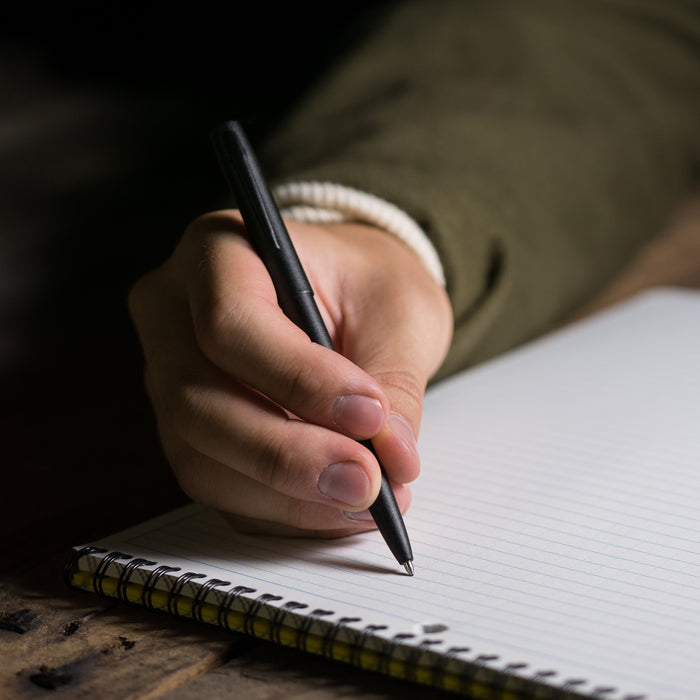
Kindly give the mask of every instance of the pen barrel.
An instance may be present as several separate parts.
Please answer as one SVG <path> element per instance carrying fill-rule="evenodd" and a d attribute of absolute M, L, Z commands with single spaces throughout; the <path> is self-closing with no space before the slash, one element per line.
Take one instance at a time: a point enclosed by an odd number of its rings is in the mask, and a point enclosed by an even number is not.
<path fill-rule="evenodd" d="M 404 565 L 406 561 L 413 561 L 413 555 L 410 540 L 393 491 L 385 471 L 378 458 L 377 458 L 382 474 L 382 478 L 379 493 L 373 505 L 369 506 L 369 511 L 389 549 L 397 560 Z M 371 451 L 373 455 L 377 457 L 375 449 L 370 441 L 365 440 L 360 443 Z"/>
<path fill-rule="evenodd" d="M 228 121 L 213 131 L 211 137 L 224 176 L 236 199 L 236 203 L 241 212 L 250 241 L 269 273 L 276 291 L 279 305 L 290 319 L 307 333 L 313 341 L 333 349 L 333 345 L 314 300 L 313 290 L 299 259 L 290 237 L 250 144 L 240 125 L 234 121 Z"/>
<path fill-rule="evenodd" d="M 306 332 L 310 339 L 314 342 L 330 349 L 335 350 L 332 340 L 324 323 L 322 317 L 314 300 L 313 291 L 309 291 L 301 293 L 296 293 L 293 297 L 281 298 L 278 291 L 278 303 L 289 319 Z"/>

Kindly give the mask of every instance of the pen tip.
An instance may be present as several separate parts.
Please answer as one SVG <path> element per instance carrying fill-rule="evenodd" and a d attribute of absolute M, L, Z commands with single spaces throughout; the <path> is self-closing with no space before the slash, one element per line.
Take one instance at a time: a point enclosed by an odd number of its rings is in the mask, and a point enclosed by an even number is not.
<path fill-rule="evenodd" d="M 414 567 L 412 561 L 409 560 L 403 564 L 404 568 L 408 574 L 408 575 L 413 576 L 414 574 Z"/>

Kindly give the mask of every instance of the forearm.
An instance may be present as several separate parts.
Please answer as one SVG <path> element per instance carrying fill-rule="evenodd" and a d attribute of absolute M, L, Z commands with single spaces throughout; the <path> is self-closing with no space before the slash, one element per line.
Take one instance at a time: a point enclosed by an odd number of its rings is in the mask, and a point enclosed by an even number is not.
<path fill-rule="evenodd" d="M 373 193 L 399 206 L 417 221 L 435 245 L 445 273 L 456 325 L 454 341 L 443 374 L 485 358 L 540 332 L 602 285 L 646 238 L 654 234 L 689 182 L 700 148 L 700 58 L 691 46 L 700 42 L 700 21 L 696 13 L 677 3 L 569 2 L 556 1 L 524 3 L 418 3 L 406 6 L 337 71 L 299 109 L 266 152 L 281 179 L 337 181 Z"/>

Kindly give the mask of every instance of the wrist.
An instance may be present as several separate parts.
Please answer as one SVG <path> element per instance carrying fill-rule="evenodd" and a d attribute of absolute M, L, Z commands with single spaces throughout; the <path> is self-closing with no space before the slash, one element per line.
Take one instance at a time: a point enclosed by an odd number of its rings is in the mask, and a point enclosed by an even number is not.
<path fill-rule="evenodd" d="M 282 184 L 276 187 L 273 192 L 284 218 L 315 224 L 358 223 L 377 229 L 394 236 L 402 241 L 416 253 L 434 279 L 444 288 L 445 282 L 443 268 L 436 251 L 428 237 L 416 222 L 402 210 L 391 203 L 366 192 L 342 185 L 328 182 L 298 182 Z"/>

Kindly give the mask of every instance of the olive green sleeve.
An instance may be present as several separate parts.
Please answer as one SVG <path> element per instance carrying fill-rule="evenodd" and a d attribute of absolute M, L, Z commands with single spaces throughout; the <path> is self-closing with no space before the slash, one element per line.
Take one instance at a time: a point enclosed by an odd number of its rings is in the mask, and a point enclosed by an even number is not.
<path fill-rule="evenodd" d="M 682 0 L 568 0 L 424 1 L 401 3 L 313 90 L 266 145 L 263 156 L 278 180 L 319 180 L 340 183 L 372 193 L 399 206 L 421 225 L 437 250 L 444 269 L 455 318 L 454 341 L 440 376 L 487 358 L 540 333 L 597 291 L 645 240 L 659 231 L 670 211 L 691 186 L 700 160 L 700 5 Z"/>

